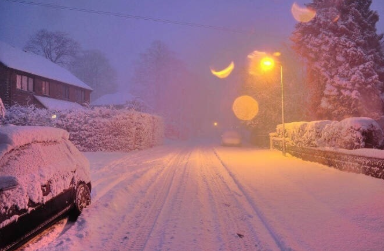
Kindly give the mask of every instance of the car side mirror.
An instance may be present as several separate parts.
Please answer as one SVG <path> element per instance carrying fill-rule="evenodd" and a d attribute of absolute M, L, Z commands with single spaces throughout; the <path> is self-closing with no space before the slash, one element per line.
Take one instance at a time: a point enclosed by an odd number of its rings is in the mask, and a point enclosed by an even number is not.
<path fill-rule="evenodd" d="M 18 185 L 17 179 L 15 177 L 11 176 L 0 176 L 0 192 L 1 192 L 13 189 L 17 187 Z"/>

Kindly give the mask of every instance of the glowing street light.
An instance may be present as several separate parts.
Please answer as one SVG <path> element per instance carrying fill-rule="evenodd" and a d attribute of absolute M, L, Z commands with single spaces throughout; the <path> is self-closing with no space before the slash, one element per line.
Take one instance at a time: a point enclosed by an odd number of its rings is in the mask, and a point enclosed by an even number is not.
<path fill-rule="evenodd" d="M 285 135 L 285 128 L 284 109 L 284 95 L 283 76 L 283 68 L 281 62 L 280 64 L 280 77 L 281 89 L 282 111 L 282 121 L 283 137 L 283 141 L 282 152 L 284 156 L 286 156 L 286 152 Z M 260 62 L 262 70 L 267 71 L 273 69 L 275 64 L 275 60 L 273 58 L 269 57 L 263 57 Z"/>
<path fill-rule="evenodd" d="M 219 125 L 217 124 L 219 123 L 215 122 L 213 124 L 215 127 Z"/>

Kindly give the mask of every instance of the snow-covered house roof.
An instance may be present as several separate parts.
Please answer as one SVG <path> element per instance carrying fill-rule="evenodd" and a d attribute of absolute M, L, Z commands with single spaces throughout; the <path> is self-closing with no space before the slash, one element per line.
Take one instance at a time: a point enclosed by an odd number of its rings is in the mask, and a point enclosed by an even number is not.
<path fill-rule="evenodd" d="M 93 89 L 80 80 L 67 70 L 52 62 L 45 58 L 32 53 L 21 50 L 0 41 L 0 62 L 6 66 L 10 68 L 22 71 L 29 73 L 65 83 L 74 86 L 82 88 L 89 90 Z"/>
<path fill-rule="evenodd" d="M 96 101 L 91 102 L 91 105 L 99 106 L 106 105 L 123 105 L 127 103 L 128 102 L 136 100 L 137 98 L 130 94 L 126 92 L 115 92 L 117 93 L 110 94 L 106 94 L 95 100 Z"/>
<path fill-rule="evenodd" d="M 85 108 L 79 104 L 75 102 L 73 102 L 51 98 L 35 95 L 33 96 L 43 105 L 48 109 L 53 110 L 63 110 L 74 109 Z"/>

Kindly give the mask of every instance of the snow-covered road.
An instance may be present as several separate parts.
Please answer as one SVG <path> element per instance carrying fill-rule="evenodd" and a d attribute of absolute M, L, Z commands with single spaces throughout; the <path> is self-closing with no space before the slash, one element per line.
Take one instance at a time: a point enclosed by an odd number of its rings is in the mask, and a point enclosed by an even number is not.
<path fill-rule="evenodd" d="M 91 206 L 85 210 L 75 223 L 68 223 L 58 235 L 44 236 L 40 241 L 28 246 L 27 250 L 108 250 L 303 250 L 384 250 L 384 181 L 366 176 L 343 172 L 314 163 L 302 161 L 292 157 L 283 157 L 280 152 L 247 147 L 239 148 L 227 148 L 202 142 L 173 143 L 147 150 L 128 153 L 85 153 L 91 163 L 93 192 Z"/>

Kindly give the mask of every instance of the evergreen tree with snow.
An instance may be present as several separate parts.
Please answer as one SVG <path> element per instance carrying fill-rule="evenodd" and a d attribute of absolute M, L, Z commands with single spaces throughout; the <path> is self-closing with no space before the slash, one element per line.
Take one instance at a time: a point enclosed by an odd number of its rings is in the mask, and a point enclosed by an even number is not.
<path fill-rule="evenodd" d="M 376 24 L 379 19 L 377 12 L 370 10 L 371 0 L 314 0 L 306 6 L 316 11 L 316 17 L 307 23 L 298 23 L 291 38 L 294 43 L 293 47 L 304 59 L 307 64 L 308 77 L 307 82 L 311 91 L 311 109 L 314 119 L 334 119 L 339 120 L 347 117 L 362 116 L 377 118 L 383 114 L 383 106 L 384 60 L 381 45 L 383 35 L 376 32 Z"/>

